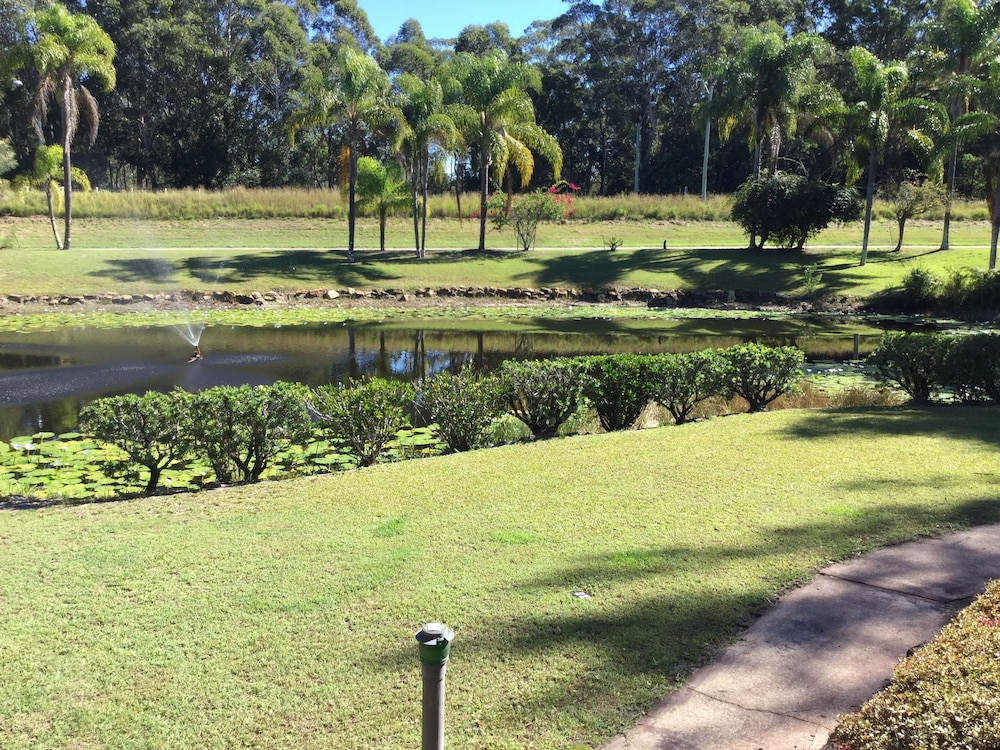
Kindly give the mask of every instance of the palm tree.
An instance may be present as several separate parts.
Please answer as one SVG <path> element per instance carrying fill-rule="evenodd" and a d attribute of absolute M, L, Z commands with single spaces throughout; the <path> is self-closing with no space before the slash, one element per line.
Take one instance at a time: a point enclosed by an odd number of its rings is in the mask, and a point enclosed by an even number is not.
<path fill-rule="evenodd" d="M 425 257 L 426 228 L 429 170 L 431 146 L 435 145 L 449 151 L 459 139 L 457 126 L 444 105 L 444 93 L 440 82 L 434 79 L 423 81 L 412 75 L 403 72 L 394 82 L 404 96 L 401 108 L 409 128 L 407 151 L 411 172 L 412 200 L 415 246 L 417 258 Z M 420 195 L 420 202 L 418 206 L 418 191 Z"/>
<path fill-rule="evenodd" d="M 883 63 L 864 48 L 854 47 L 845 53 L 854 74 L 856 89 L 854 101 L 846 105 L 847 130 L 855 134 L 854 148 L 867 151 L 867 183 L 863 239 L 860 266 L 866 265 L 877 168 L 883 162 L 886 146 L 896 129 L 899 135 L 919 156 L 928 157 L 934 153 L 934 135 L 943 130 L 948 115 L 941 106 L 920 98 L 903 98 L 909 78 L 907 68 L 903 62 Z"/>
<path fill-rule="evenodd" d="M 46 124 L 49 99 L 53 97 L 57 99 L 62 125 L 61 137 L 64 203 L 64 233 L 62 247 L 68 250 L 71 244 L 71 226 L 73 171 L 71 157 L 71 145 L 83 113 L 88 121 L 90 142 L 96 139 L 99 122 L 98 106 L 92 94 L 82 83 L 83 79 L 98 82 L 107 92 L 116 85 L 116 73 L 113 63 L 115 44 L 91 16 L 72 13 L 57 2 L 34 18 L 34 31 L 31 41 L 12 51 L 17 63 L 36 73 L 35 106 L 38 114 L 36 125 L 40 139 L 44 141 L 42 127 Z"/>
<path fill-rule="evenodd" d="M 754 28 L 744 29 L 740 34 L 737 53 L 725 62 L 720 91 L 703 108 L 710 114 L 718 117 L 720 140 L 727 140 L 735 126 L 742 121 L 749 120 L 750 140 L 753 151 L 753 181 L 759 181 L 764 155 L 764 143 L 768 142 L 767 170 L 772 173 L 776 168 L 783 135 L 791 135 L 796 131 L 798 113 L 797 108 L 800 98 L 814 78 L 814 57 L 822 50 L 823 42 L 818 36 L 801 34 L 786 40 L 782 33 Z"/>
<path fill-rule="evenodd" d="M 983 168 L 986 179 L 986 198 L 991 217 L 991 240 L 988 267 L 989 272 L 996 270 L 998 242 L 1000 235 L 1000 64 L 994 63 L 987 69 L 987 74 L 983 77 L 978 99 L 976 103 L 988 110 L 987 114 L 992 120 L 993 127 L 983 136 L 979 145 L 982 154 Z"/>
<path fill-rule="evenodd" d="M 979 84 L 978 76 L 988 62 L 1000 55 L 997 38 L 1000 27 L 1000 3 L 993 2 L 979 6 L 975 0 L 941 0 L 932 20 L 926 24 L 921 47 L 920 60 L 927 68 L 927 72 L 937 77 L 952 123 L 944 142 L 947 155 L 945 215 L 940 249 L 945 250 L 950 246 L 951 207 L 956 177 L 959 148 L 978 134 L 978 128 L 969 126 L 970 118 L 966 117 L 964 125 L 958 126 L 959 117 L 970 114 L 970 100 Z"/>
<path fill-rule="evenodd" d="M 385 128 L 394 120 L 403 124 L 404 119 L 400 110 L 392 105 L 389 93 L 389 76 L 374 59 L 352 48 L 344 47 L 338 57 L 338 75 L 336 94 L 335 116 L 343 131 L 345 152 L 341 153 L 347 159 L 349 192 L 348 219 L 349 228 L 348 245 L 348 262 L 353 262 L 356 218 L 355 195 L 357 176 L 357 162 L 366 137 L 381 129 Z"/>
<path fill-rule="evenodd" d="M 534 170 L 534 152 L 546 159 L 552 167 L 555 179 L 559 179 L 562 163 L 562 153 L 556 140 L 536 124 L 533 103 L 527 91 L 541 89 L 540 73 L 528 64 L 509 60 L 502 50 L 493 50 L 482 57 L 468 53 L 458 53 L 451 59 L 451 72 L 461 91 L 461 104 L 454 109 L 454 119 L 478 158 L 480 173 L 479 250 L 485 250 L 486 208 L 491 172 L 497 184 L 512 164 L 520 175 L 522 188 L 528 185 Z"/>
<path fill-rule="evenodd" d="M 404 207 L 411 199 L 407 194 L 407 182 L 399 173 L 399 165 L 394 162 L 387 166 L 372 157 L 364 156 L 357 160 L 357 184 L 358 206 L 374 209 L 379 216 L 380 250 L 385 252 L 385 232 L 388 213 L 394 209 Z"/>

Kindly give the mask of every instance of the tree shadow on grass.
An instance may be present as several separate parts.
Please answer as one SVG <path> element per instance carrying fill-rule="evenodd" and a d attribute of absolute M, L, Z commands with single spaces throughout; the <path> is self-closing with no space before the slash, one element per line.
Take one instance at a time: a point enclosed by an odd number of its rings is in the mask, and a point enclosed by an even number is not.
<path fill-rule="evenodd" d="M 956 440 L 976 442 L 991 446 L 1000 446 L 1000 407 L 993 405 L 942 405 L 919 406 L 908 405 L 897 407 L 832 410 L 806 414 L 803 419 L 797 420 L 788 430 L 793 438 L 813 440 L 846 435 L 860 436 L 943 435 Z"/>
<path fill-rule="evenodd" d="M 91 275 L 126 283 L 148 282 L 177 284 L 176 273 L 182 272 L 206 285 L 238 285 L 251 286 L 262 281 L 271 284 L 276 277 L 300 283 L 345 286 L 360 286 L 388 282 L 398 278 L 373 263 L 374 259 L 359 253 L 354 263 L 347 263 L 343 255 L 319 250 L 299 249 L 249 253 L 226 257 L 195 256 L 184 259 L 176 269 L 164 261 L 132 260 L 117 259 L 108 262 L 105 268 L 95 271 Z"/>
<path fill-rule="evenodd" d="M 677 250 L 654 248 L 641 248 L 633 251 L 597 252 L 551 255 L 532 255 L 525 260 L 537 269 L 520 277 L 525 283 L 540 286 L 568 285 L 589 288 L 602 288 L 620 286 L 632 275 L 641 272 L 666 275 L 673 274 L 681 279 L 680 288 L 694 290 L 716 289 L 755 290 L 770 292 L 793 290 L 803 286 L 803 269 L 807 266 L 820 262 L 820 272 L 826 272 L 816 290 L 823 295 L 843 294 L 864 278 L 860 272 L 850 272 L 851 263 L 824 264 L 816 257 L 798 251 L 778 250 L 753 251 L 729 248 L 701 248 L 690 250 Z"/>
<path fill-rule="evenodd" d="M 981 497 L 949 509 L 889 503 L 859 510 L 855 515 L 824 515 L 793 527 L 769 528 L 762 518 L 756 540 L 743 547 L 712 543 L 709 531 L 704 546 L 664 546 L 591 556 L 573 561 L 548 576 L 520 581 L 512 593 L 529 597 L 564 596 L 566 604 L 513 620 L 508 616 L 475 628 L 481 635 L 459 634 L 454 648 L 500 670 L 511 670 L 511 681 L 518 681 L 518 660 L 525 657 L 533 660 L 586 659 L 586 665 L 574 673 L 541 680 L 518 692 L 517 705 L 497 704 L 503 725 L 544 723 L 560 712 L 586 716 L 591 725 L 606 728 L 609 734 L 626 728 L 690 672 L 707 661 L 775 602 L 783 589 L 811 575 L 810 571 L 790 567 L 812 559 L 816 570 L 828 562 L 942 526 L 967 526 L 1000 522 L 1000 503 L 993 497 Z M 615 602 L 618 590 L 645 584 L 647 592 L 643 598 Z M 660 593 L 655 582 L 681 578 L 685 584 L 669 593 Z M 983 552 L 982 567 L 996 566 L 996 553 Z M 590 599 L 572 599 L 574 590 L 593 592 Z M 380 666 L 393 662 L 401 655 L 384 653 Z M 763 565 L 756 577 L 747 578 L 746 569 Z M 719 584 L 729 572 L 733 582 Z"/>

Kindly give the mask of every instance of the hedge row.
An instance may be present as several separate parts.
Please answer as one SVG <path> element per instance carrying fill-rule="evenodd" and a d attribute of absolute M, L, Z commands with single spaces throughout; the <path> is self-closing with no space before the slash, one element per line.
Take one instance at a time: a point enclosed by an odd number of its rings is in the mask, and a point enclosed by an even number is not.
<path fill-rule="evenodd" d="M 461 451 L 509 441 L 497 426 L 515 417 L 534 438 L 552 437 L 582 407 L 591 407 L 605 430 L 630 429 L 650 402 L 660 403 L 678 425 L 689 419 L 698 404 L 711 396 L 742 397 L 753 411 L 761 410 L 781 395 L 796 388 L 804 357 L 799 349 L 748 344 L 723 349 L 680 354 L 612 355 L 503 363 L 495 375 L 479 376 L 469 368 L 459 374 L 441 373 L 415 385 L 375 378 L 348 384 L 311 389 L 299 384 L 279 382 L 271 386 L 223 386 L 192 394 L 179 389 L 172 392 L 121 395 L 95 401 L 81 412 L 81 428 L 101 441 L 118 447 L 128 457 L 110 470 L 136 473 L 140 467 L 148 472 L 144 493 L 155 493 L 164 470 L 196 456 L 210 466 L 218 483 L 256 482 L 280 452 L 319 440 L 332 451 L 347 451 L 359 467 L 376 463 L 399 432 L 420 419 L 430 425 L 446 450 Z"/>
<path fill-rule="evenodd" d="M 901 389 L 916 403 L 928 403 L 936 399 L 956 399 L 968 403 L 1000 402 L 1000 334 L 983 333 L 962 336 L 922 333 L 896 333 L 884 335 L 878 347 L 869 357 L 867 362 L 874 367 L 883 381 Z"/>

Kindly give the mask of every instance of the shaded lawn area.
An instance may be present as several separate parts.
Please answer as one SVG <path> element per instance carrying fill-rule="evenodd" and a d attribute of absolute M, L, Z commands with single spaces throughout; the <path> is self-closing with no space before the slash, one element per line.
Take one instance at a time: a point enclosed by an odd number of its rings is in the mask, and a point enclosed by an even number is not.
<path fill-rule="evenodd" d="M 417 260 L 411 248 L 412 227 L 399 217 L 392 222 L 393 236 L 386 253 L 360 243 L 355 264 L 347 264 L 344 248 L 331 240 L 344 222 L 309 220 L 211 220 L 183 222 L 79 220 L 73 252 L 52 251 L 41 220 L 18 220 L 10 224 L 21 239 L 3 250 L 5 262 L 0 270 L 0 293 L 36 294 L 145 293 L 186 289 L 247 291 L 362 288 L 394 288 L 406 290 L 455 286 L 625 288 L 755 290 L 804 294 L 804 269 L 814 265 L 822 276 L 814 291 L 822 295 L 866 295 L 898 284 L 915 267 L 944 278 L 961 267 L 985 269 L 989 232 L 982 222 L 962 222 L 956 229 L 955 248 L 946 252 L 935 252 L 927 245 L 911 245 L 898 254 L 873 245 L 866 268 L 858 268 L 860 229 L 854 224 L 828 229 L 807 251 L 747 251 L 739 228 L 728 222 L 579 222 L 545 225 L 536 250 L 518 253 L 504 233 L 491 233 L 489 251 L 469 250 L 475 240 L 464 237 L 471 224 L 439 220 L 434 223 L 427 259 Z M 610 232 L 626 237 L 628 244 L 613 252 L 604 249 L 600 238 Z M 936 225 L 914 227 L 913 242 L 939 240 Z"/>
<path fill-rule="evenodd" d="M 457 633 L 448 670 L 447 746 L 454 748 L 598 747 L 672 689 L 780 593 L 826 563 L 887 543 L 965 525 L 1000 521 L 997 485 L 1000 426 L 996 409 L 956 407 L 870 411 L 789 411 L 729 417 L 656 430 L 570 438 L 390 465 L 330 476 L 127 502 L 0 512 L 0 616 L 7 625 L 0 639 L 0 738 L 5 748 L 110 747 L 413 748 L 419 744 L 420 674 L 413 635 L 425 621 L 443 620 Z"/>

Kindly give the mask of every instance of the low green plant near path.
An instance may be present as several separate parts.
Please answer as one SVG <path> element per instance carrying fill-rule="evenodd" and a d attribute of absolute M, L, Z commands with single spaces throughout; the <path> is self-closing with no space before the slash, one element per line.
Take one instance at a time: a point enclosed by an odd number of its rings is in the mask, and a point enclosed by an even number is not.
<path fill-rule="evenodd" d="M 456 631 L 448 672 L 446 739 L 449 749 L 597 747 L 633 722 L 782 591 L 827 562 L 897 540 L 1000 519 L 994 478 L 1000 424 L 994 407 L 942 406 L 927 410 L 782 411 L 703 421 L 676 427 L 546 441 L 294 480 L 124 502 L 0 512 L 0 619 L 0 742 L 6 750 L 88 747 L 414 748 L 419 744 L 421 683 L 414 634 L 426 621 L 442 620 Z"/>
<path fill-rule="evenodd" d="M 890 750 L 909 750 L 913 748 L 952 748 L 966 750 L 992 750 L 997 747 L 1000 734 L 1000 700 L 997 693 L 1000 677 L 1000 581 L 994 580 L 988 586 L 986 592 L 941 630 L 933 640 L 897 665 L 890 685 L 864 704 L 857 713 L 844 718 L 833 734 L 835 750 L 864 750 L 869 747 Z"/>

